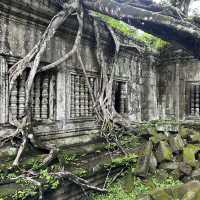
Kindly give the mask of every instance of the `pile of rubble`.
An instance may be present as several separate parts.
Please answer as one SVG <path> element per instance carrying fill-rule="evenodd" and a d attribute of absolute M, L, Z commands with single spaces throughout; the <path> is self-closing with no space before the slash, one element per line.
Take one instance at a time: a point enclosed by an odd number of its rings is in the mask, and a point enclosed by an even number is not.
<path fill-rule="evenodd" d="M 146 177 L 149 172 L 153 172 L 157 169 L 163 169 L 174 175 L 178 178 L 184 182 L 188 182 L 190 180 L 200 180 L 200 131 L 196 130 L 193 128 L 189 128 L 186 126 L 174 123 L 163 123 L 157 124 L 153 127 L 142 128 L 140 131 L 140 136 L 146 141 L 143 151 L 140 153 L 135 172 L 136 175 L 142 177 Z"/>

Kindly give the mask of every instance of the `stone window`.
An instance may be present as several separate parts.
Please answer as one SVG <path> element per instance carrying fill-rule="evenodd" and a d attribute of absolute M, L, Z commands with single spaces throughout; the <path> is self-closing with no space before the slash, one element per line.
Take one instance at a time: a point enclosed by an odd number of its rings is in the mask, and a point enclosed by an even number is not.
<path fill-rule="evenodd" d="M 122 114 L 124 113 L 128 113 L 128 102 L 127 87 L 127 83 L 123 81 L 114 81 L 113 86 L 113 99 L 115 108 L 117 112 Z"/>
<path fill-rule="evenodd" d="M 41 73 L 37 75 L 34 81 L 34 83 L 31 94 L 31 107 L 32 115 L 33 119 L 38 120 L 42 120 L 49 119 L 54 120 L 55 118 L 56 95 L 56 76 L 55 72 L 44 72 L 46 73 Z M 23 73 L 22 77 L 16 82 L 11 93 L 10 100 L 10 109 L 9 109 L 12 114 L 10 117 L 12 116 L 18 118 L 18 119 L 23 117 L 24 115 L 25 101 L 25 82 L 27 78 L 27 74 Z"/>
<path fill-rule="evenodd" d="M 187 110 L 187 114 L 191 116 L 199 116 L 200 114 L 200 82 L 192 82 L 194 83 L 189 83 L 187 84 L 186 93 L 186 98 Z"/>
<path fill-rule="evenodd" d="M 94 116 L 93 105 L 85 79 L 85 78 L 83 75 L 71 74 L 71 95 L 70 112 L 70 116 L 72 119 L 77 118 L 86 118 Z M 96 87 L 96 80 L 98 80 L 94 77 L 89 77 L 89 79 L 91 86 L 93 90 L 94 91 Z"/>

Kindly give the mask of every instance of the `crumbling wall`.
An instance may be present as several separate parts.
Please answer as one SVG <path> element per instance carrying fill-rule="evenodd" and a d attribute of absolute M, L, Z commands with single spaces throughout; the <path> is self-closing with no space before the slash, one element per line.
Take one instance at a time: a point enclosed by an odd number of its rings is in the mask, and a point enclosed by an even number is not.
<path fill-rule="evenodd" d="M 188 113 L 189 96 L 188 84 L 198 82 L 200 81 L 200 62 L 192 57 L 188 54 L 182 50 L 173 48 L 167 50 L 161 54 L 161 58 L 160 63 L 158 67 L 158 92 L 159 90 L 158 97 L 158 101 L 159 115 L 162 119 L 174 117 L 178 120 L 188 119 L 190 117 L 190 113 Z"/>
<path fill-rule="evenodd" d="M 8 112 L 8 69 L 21 58 L 27 54 L 40 38 L 52 16 L 56 13 L 57 8 L 48 1 L 30 1 L 32 0 L 22 1 L 12 0 L 8 2 L 4 0 L 0 2 L 1 9 L 0 12 L 1 16 L 0 21 L 0 78 L 1 76 L 0 85 L 0 108 L 1 112 L 0 117 L 0 124 L 4 124 L 8 122 L 9 117 Z M 79 88 L 78 94 L 81 98 L 72 99 L 72 75 L 82 76 L 82 71 L 75 55 L 55 69 L 56 77 L 56 102 L 55 119 L 38 121 L 34 129 L 42 140 L 46 142 L 50 141 L 63 145 L 70 144 L 89 143 L 95 136 L 99 127 L 96 123 L 93 116 L 81 116 L 84 108 L 80 106 L 79 113 L 72 114 L 73 109 L 72 102 L 77 108 L 79 103 L 84 100 L 85 96 L 82 88 Z M 128 104 L 127 113 L 123 113 L 129 116 L 131 120 L 136 121 L 155 117 L 154 110 L 156 107 L 155 94 L 156 74 L 153 66 L 146 57 L 146 55 L 141 55 L 136 48 L 129 47 L 121 49 L 117 64 L 118 66 L 115 73 L 115 81 L 126 83 L 125 90 L 127 91 L 124 98 L 127 98 Z M 75 18 L 71 16 L 59 30 L 54 39 L 49 42 L 47 49 L 42 58 L 41 65 L 45 65 L 54 61 L 61 57 L 72 48 L 78 26 Z M 92 80 L 100 78 L 99 69 L 96 58 L 95 49 L 96 44 L 91 22 L 90 24 L 86 19 L 84 33 L 82 41 L 82 50 L 81 52 L 88 75 Z M 102 42 L 105 46 L 105 51 L 106 59 L 108 64 L 112 62 L 113 44 L 111 37 L 108 37 L 108 33 L 103 33 Z M 1 129 L 1 134 L 6 133 L 6 129 Z M 98 80 L 95 86 L 98 90 Z M 81 82 L 82 78 L 78 77 L 81 86 Z M 148 98 L 148 103 L 144 103 Z"/>

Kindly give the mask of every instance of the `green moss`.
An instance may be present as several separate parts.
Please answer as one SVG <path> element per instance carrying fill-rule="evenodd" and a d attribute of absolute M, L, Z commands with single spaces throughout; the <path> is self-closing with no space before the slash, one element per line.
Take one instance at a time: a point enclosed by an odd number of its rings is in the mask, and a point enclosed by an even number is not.
<path fill-rule="evenodd" d="M 103 165 L 105 166 L 109 166 L 116 167 L 123 166 L 127 165 L 125 166 L 131 165 L 136 163 L 137 161 L 138 156 L 136 154 L 132 153 L 129 154 L 124 156 L 125 155 L 112 159 L 110 164 L 109 165 L 107 164 Z"/>
<path fill-rule="evenodd" d="M 156 152 L 156 155 L 158 162 L 167 161 L 171 161 L 173 158 L 172 151 L 167 142 L 165 141 L 160 141 L 160 143 Z"/>
<path fill-rule="evenodd" d="M 189 144 L 184 148 L 183 149 L 183 158 L 184 162 L 192 166 L 193 167 L 195 167 L 198 161 L 195 159 L 195 153 L 200 150 L 200 147 L 195 145 Z"/>
<path fill-rule="evenodd" d="M 187 138 L 190 132 L 190 129 L 184 127 L 180 127 L 179 131 L 179 135 L 180 134 L 182 138 Z"/>
<path fill-rule="evenodd" d="M 140 31 L 138 31 L 138 29 L 132 27 L 122 21 L 114 19 L 114 18 L 107 16 L 102 14 L 96 13 L 98 17 L 99 17 L 108 24 L 112 27 L 120 32 L 124 33 L 124 34 L 132 37 L 141 42 L 142 42 L 148 46 L 148 47 L 153 48 L 158 50 L 164 47 L 168 44 L 167 42 L 161 39 L 147 33 Z"/>

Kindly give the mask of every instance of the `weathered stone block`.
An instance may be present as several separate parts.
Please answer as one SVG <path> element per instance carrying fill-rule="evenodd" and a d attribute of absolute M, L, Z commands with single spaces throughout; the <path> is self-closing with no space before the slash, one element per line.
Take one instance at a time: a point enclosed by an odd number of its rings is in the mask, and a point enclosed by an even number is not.
<path fill-rule="evenodd" d="M 192 130 L 190 136 L 189 134 L 189 139 L 191 143 L 200 143 L 200 133 L 194 130 Z"/>
<path fill-rule="evenodd" d="M 158 161 L 158 162 L 167 161 L 171 161 L 173 158 L 172 152 L 171 148 L 170 148 L 168 143 L 165 141 L 160 141 L 160 143 L 157 149 L 156 153 L 156 157 Z"/>
<path fill-rule="evenodd" d="M 157 160 L 153 152 L 152 151 L 150 158 L 149 164 L 150 170 L 151 172 L 155 172 L 156 169 L 158 164 L 157 161 Z"/>
<path fill-rule="evenodd" d="M 174 188 L 172 188 L 173 195 L 174 199 L 191 200 L 199 200 L 200 188 L 200 182 L 198 181 L 191 181 L 187 183 L 176 187 Z M 185 198 L 189 196 L 192 198 Z M 192 194 L 193 193 L 195 194 Z"/>
<path fill-rule="evenodd" d="M 161 169 L 170 170 L 174 170 L 178 169 L 179 163 L 177 162 L 164 162 L 160 164 L 159 167 Z"/>
<path fill-rule="evenodd" d="M 179 129 L 179 133 L 182 138 L 186 139 L 190 134 L 190 130 L 187 128 L 182 127 Z"/>
<path fill-rule="evenodd" d="M 145 147 L 143 156 L 140 156 L 137 162 L 136 168 L 134 173 L 135 173 L 136 176 L 145 177 L 147 176 L 149 170 L 150 164 L 150 159 L 152 152 L 152 150 L 153 146 L 151 142 L 149 141 L 146 145 L 146 147 Z"/>
<path fill-rule="evenodd" d="M 182 150 L 184 147 L 184 142 L 180 135 L 177 134 L 176 136 L 172 136 L 172 134 L 169 138 L 169 143 L 171 148 L 173 152 L 177 152 Z"/>
<path fill-rule="evenodd" d="M 159 190 L 151 194 L 151 196 L 153 199 L 154 200 L 171 200 L 172 198 L 173 197 L 166 192 L 168 191 L 163 190 Z"/>
<path fill-rule="evenodd" d="M 0 149 L 0 160 L 8 161 L 9 160 L 16 156 L 17 152 L 17 149 L 13 147 L 4 147 Z"/>
<path fill-rule="evenodd" d="M 200 149 L 200 147 L 190 144 L 187 145 L 187 146 L 183 148 L 183 161 L 193 167 L 195 167 L 196 166 L 198 162 L 195 157 L 195 155 Z"/>
<path fill-rule="evenodd" d="M 179 186 L 169 188 L 165 189 L 157 190 L 152 193 L 151 194 L 151 198 L 152 196 L 153 200 L 170 200 L 174 199 L 189 200 L 199 200 L 200 194 L 200 185 L 199 181 L 190 181 L 189 183 L 183 184 Z"/>
<path fill-rule="evenodd" d="M 188 164 L 184 162 L 180 162 L 179 165 L 179 169 L 182 174 L 183 172 L 183 174 L 188 176 L 191 175 L 192 171 L 192 167 Z"/>
<path fill-rule="evenodd" d="M 177 133 L 179 129 L 179 125 L 174 123 L 159 123 L 157 124 L 156 125 L 156 130 L 160 132 L 170 132 Z"/>
<path fill-rule="evenodd" d="M 168 138 L 165 134 L 161 133 L 158 134 L 153 136 L 149 139 L 151 140 L 153 144 L 157 144 L 161 141 L 167 141 L 168 139 Z"/>
<path fill-rule="evenodd" d="M 191 178 L 196 180 L 200 180 L 200 168 L 195 170 L 192 172 Z"/>

